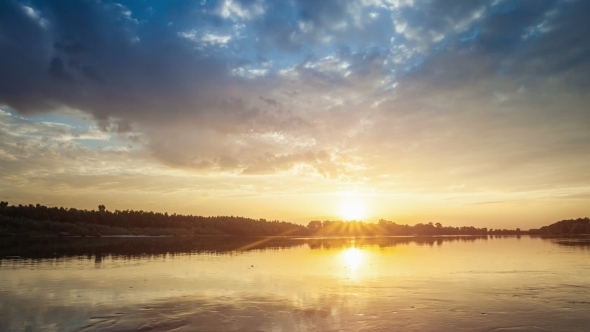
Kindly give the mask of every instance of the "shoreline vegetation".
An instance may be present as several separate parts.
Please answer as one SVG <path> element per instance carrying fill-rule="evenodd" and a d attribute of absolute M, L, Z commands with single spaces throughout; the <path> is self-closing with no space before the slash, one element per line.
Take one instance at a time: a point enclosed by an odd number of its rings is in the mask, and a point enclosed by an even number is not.
<path fill-rule="evenodd" d="M 536 229 L 525 230 L 515 229 L 499 229 L 477 228 L 472 226 L 454 227 L 435 223 L 407 225 L 381 219 L 376 223 L 368 223 L 360 221 L 326 221 L 312 220 L 306 226 L 289 222 L 275 220 L 257 219 L 233 216 L 213 216 L 209 217 L 127 210 L 108 211 L 104 205 L 99 205 L 97 210 L 81 210 L 73 208 L 49 207 L 38 204 L 20 205 L 10 205 L 2 200 L 0 204 L 0 237 L 59 236 L 165 236 L 220 235 L 243 236 L 430 236 L 463 235 L 481 236 L 488 235 L 563 235 L 590 234 L 590 218 L 583 218 L 564 220 Z"/>

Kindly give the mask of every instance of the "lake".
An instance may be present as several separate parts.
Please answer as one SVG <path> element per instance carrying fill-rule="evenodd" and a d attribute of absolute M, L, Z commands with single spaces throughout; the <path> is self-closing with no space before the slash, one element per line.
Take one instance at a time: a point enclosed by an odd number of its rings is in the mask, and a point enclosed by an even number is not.
<path fill-rule="evenodd" d="M 454 237 L 418 238 L 408 237 L 353 238 L 242 238 L 220 237 L 137 238 L 78 238 L 0 239 L 0 331 L 588 331 L 590 327 L 590 238 L 491 237 Z"/>

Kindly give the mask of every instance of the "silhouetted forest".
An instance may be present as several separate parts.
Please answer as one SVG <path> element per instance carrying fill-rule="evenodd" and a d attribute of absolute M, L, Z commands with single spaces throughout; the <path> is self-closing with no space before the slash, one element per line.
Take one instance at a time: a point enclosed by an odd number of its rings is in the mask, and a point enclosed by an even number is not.
<path fill-rule="evenodd" d="M 264 219 L 255 219 L 231 216 L 219 216 L 209 217 L 127 210 L 108 211 L 104 205 L 99 205 L 97 210 L 81 210 L 73 208 L 51 207 L 40 205 L 15 205 L 9 206 L 7 202 L 0 202 L 0 234 L 59 235 L 78 235 L 87 236 L 110 235 L 249 235 L 259 235 L 263 236 L 274 235 L 309 235 L 307 228 L 301 225 L 282 221 L 268 221 Z"/>
<path fill-rule="evenodd" d="M 550 235 L 575 234 L 590 234 L 590 218 L 579 218 L 577 219 L 562 220 L 547 226 L 544 226 L 539 229 L 531 229 L 529 234 Z"/>
<path fill-rule="evenodd" d="M 439 223 L 421 223 L 411 226 L 381 219 L 378 223 L 367 223 L 360 221 L 310 221 L 307 226 L 276 220 L 271 221 L 233 216 L 214 216 L 210 217 L 127 210 L 108 211 L 104 205 L 99 205 L 97 210 L 81 210 L 73 208 L 49 207 L 38 204 L 20 205 L 10 205 L 6 202 L 0 202 L 0 236 L 91 236 L 114 235 L 164 235 L 175 236 L 198 235 L 270 236 L 434 236 L 457 235 L 516 235 L 529 233 L 518 228 L 514 230 L 478 228 L 470 226 L 457 227 L 445 226 Z M 577 234 L 590 233 L 590 223 L 587 219 L 565 220 L 532 232 L 532 234 Z"/>

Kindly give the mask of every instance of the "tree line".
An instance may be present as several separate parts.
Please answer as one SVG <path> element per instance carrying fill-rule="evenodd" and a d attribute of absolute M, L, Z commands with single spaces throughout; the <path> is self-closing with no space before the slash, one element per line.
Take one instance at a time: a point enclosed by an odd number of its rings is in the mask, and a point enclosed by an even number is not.
<path fill-rule="evenodd" d="M 539 229 L 532 229 L 528 232 L 531 234 L 546 235 L 562 235 L 569 234 L 573 235 L 586 234 L 590 234 L 590 219 L 587 217 L 583 218 L 562 220 L 547 226 L 544 226 Z"/>
<path fill-rule="evenodd" d="M 302 225 L 276 220 L 271 221 L 233 216 L 213 216 L 209 217 L 151 212 L 144 211 L 122 210 L 108 211 L 104 205 L 99 205 L 97 210 L 85 210 L 73 208 L 55 207 L 49 207 L 38 204 L 20 205 L 9 206 L 7 202 L 0 202 L 0 232 L 7 234 L 13 234 L 30 233 L 31 228 L 35 230 L 32 235 L 52 234 L 97 236 L 97 235 L 228 235 L 253 236 L 286 235 L 309 235 L 307 228 Z"/>
<path fill-rule="evenodd" d="M 531 231 L 479 228 L 471 226 L 456 227 L 444 226 L 440 223 L 419 223 L 413 226 L 397 223 L 382 219 L 375 223 L 367 223 L 359 221 L 312 220 L 306 226 L 285 221 L 247 218 L 235 216 L 203 216 L 172 214 L 147 211 L 122 210 L 108 211 L 104 205 L 99 205 L 97 210 L 92 210 L 58 207 L 48 207 L 40 204 L 10 205 L 2 200 L 0 204 L 0 235 L 75 235 L 88 236 L 111 235 L 224 235 L 247 236 L 414 236 L 475 235 L 562 234 L 590 234 L 590 223 L 589 219 L 566 220 Z"/>
<path fill-rule="evenodd" d="M 377 223 L 366 223 L 359 221 L 332 221 L 328 220 L 324 221 L 311 221 L 307 226 L 308 230 L 314 235 L 331 236 L 359 236 L 366 235 L 385 236 L 389 235 L 394 236 L 405 236 L 422 235 L 426 236 L 443 235 L 484 235 L 488 234 L 488 228 L 476 228 L 472 226 L 455 227 L 449 226 L 444 226 L 440 223 L 419 223 L 412 226 L 405 224 L 398 224 L 394 222 L 382 219 Z"/>

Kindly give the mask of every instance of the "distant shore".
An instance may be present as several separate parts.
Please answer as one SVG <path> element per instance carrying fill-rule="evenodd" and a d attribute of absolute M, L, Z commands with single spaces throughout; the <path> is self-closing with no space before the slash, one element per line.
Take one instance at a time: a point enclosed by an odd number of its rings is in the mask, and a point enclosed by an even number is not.
<path fill-rule="evenodd" d="M 447 236 L 468 235 L 472 236 L 493 235 L 544 235 L 567 234 L 590 234 L 590 219 L 586 218 L 564 220 L 536 229 L 524 230 L 518 229 L 497 229 L 479 228 L 471 226 L 453 227 L 431 222 L 426 224 L 420 223 L 411 226 L 381 219 L 376 223 L 369 223 L 361 221 L 319 220 L 310 221 L 307 226 L 283 221 L 247 218 L 235 216 L 214 216 L 210 217 L 127 210 L 110 212 L 104 205 L 99 205 L 98 210 L 79 210 L 74 208 L 48 207 L 39 204 L 19 205 L 10 205 L 6 202 L 0 202 L 0 237 L 40 237 L 44 236 L 59 237 L 100 237 L 104 236 L 119 237 L 176 236 L 213 236 L 217 235 L 240 236 L 360 236 Z"/>

